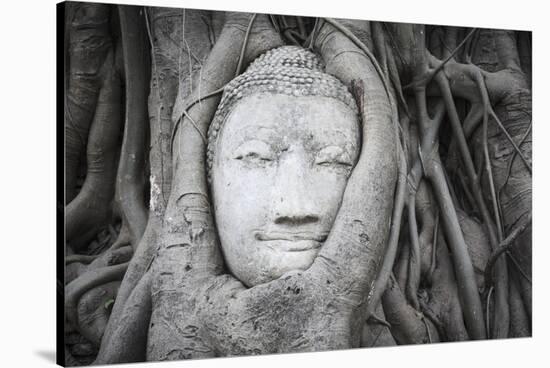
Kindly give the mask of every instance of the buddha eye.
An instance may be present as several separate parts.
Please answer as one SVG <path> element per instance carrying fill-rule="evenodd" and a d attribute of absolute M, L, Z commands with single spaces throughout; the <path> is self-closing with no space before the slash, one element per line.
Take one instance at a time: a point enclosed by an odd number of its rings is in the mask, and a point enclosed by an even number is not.
<path fill-rule="evenodd" d="M 256 152 L 249 152 L 243 155 L 242 154 L 235 157 L 235 159 L 240 160 L 247 160 L 254 161 L 252 160 L 265 161 L 272 161 L 272 159 L 266 155 L 262 155 Z"/>
<path fill-rule="evenodd" d="M 237 160 L 241 160 L 253 164 L 262 164 L 270 162 L 275 159 L 275 155 L 270 145 L 265 142 L 258 140 L 251 140 L 243 143 L 236 149 L 234 153 L 233 158 Z"/>
<path fill-rule="evenodd" d="M 342 148 L 337 146 L 332 145 L 324 148 L 319 151 L 315 159 L 315 165 L 326 167 L 346 168 L 347 169 L 351 168 L 353 165 L 351 158 L 348 152 Z"/>

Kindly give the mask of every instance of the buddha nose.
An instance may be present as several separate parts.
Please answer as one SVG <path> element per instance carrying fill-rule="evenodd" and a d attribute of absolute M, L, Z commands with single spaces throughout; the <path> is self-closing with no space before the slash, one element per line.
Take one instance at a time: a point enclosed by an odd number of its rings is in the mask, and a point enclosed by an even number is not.
<path fill-rule="evenodd" d="M 305 158 L 305 152 L 289 152 L 288 156 L 281 161 L 272 192 L 274 203 L 273 207 L 275 224 L 282 225 L 302 225 L 315 223 L 319 221 L 320 217 L 318 206 L 315 196 L 315 192 L 309 171 L 311 170 Z"/>

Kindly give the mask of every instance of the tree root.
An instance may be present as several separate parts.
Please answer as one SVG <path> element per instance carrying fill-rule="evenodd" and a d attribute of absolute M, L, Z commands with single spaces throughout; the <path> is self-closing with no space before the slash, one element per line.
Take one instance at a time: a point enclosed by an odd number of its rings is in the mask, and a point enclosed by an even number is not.
<path fill-rule="evenodd" d="M 422 309 L 424 313 L 428 315 L 427 310 L 432 311 L 438 320 L 437 326 L 441 336 L 447 341 L 464 341 L 469 339 L 468 333 L 464 324 L 463 309 L 461 305 L 457 288 L 457 283 L 453 266 L 446 243 L 441 232 L 438 238 L 437 266 L 435 268 L 431 286 L 429 290 L 429 300 Z"/>
<path fill-rule="evenodd" d="M 416 192 L 414 191 L 409 195 L 408 208 L 408 216 L 410 239 L 410 249 L 407 285 L 405 291 L 408 299 L 412 305 L 417 310 L 421 309 L 420 308 L 417 294 L 420 283 L 421 271 L 421 263 L 420 244 L 418 234 L 418 227 L 416 217 Z"/>
<path fill-rule="evenodd" d="M 514 242 L 523 232 L 527 227 L 531 225 L 532 215 L 528 213 L 526 220 L 520 225 L 515 228 L 499 245 L 493 252 L 487 262 L 484 273 L 485 275 L 485 285 L 493 285 L 493 267 L 498 258 L 505 252 L 506 252 L 513 246 Z"/>
<path fill-rule="evenodd" d="M 385 315 L 381 304 L 378 304 L 376 314 L 372 313 L 364 326 L 361 339 L 361 347 L 372 347 L 393 346 L 397 344 L 391 333 L 391 326 L 385 319 Z M 377 317 L 376 315 L 379 315 L 383 317 Z"/>
<path fill-rule="evenodd" d="M 392 334 L 398 344 L 422 344 L 439 341 L 439 335 L 436 328 L 431 321 L 425 320 L 421 313 L 420 313 L 408 304 L 404 295 L 397 284 L 393 274 L 390 278 L 389 284 L 382 298 L 382 302 L 387 320 L 390 324 Z"/>
<path fill-rule="evenodd" d="M 65 260 L 65 264 L 66 266 L 72 263 L 78 262 L 79 263 L 88 264 L 95 260 L 99 255 L 86 255 L 74 254 L 76 255 L 71 255 L 66 257 Z"/>
<path fill-rule="evenodd" d="M 113 51 L 109 53 L 104 62 L 105 75 L 98 99 L 97 106 L 88 141 L 87 152 L 88 172 L 82 190 L 73 201 L 66 206 L 66 238 L 75 251 L 86 247 L 90 236 L 94 236 L 99 228 L 105 225 L 109 219 L 111 204 L 114 192 L 120 125 L 120 115 L 121 101 L 120 80 L 114 64 L 115 58 Z"/>
<path fill-rule="evenodd" d="M 82 294 L 77 306 L 77 315 L 78 331 L 90 342 L 97 348 L 100 346 L 101 339 L 105 330 L 110 313 L 110 305 L 116 296 L 120 281 L 113 281 L 93 288 Z"/>
<path fill-rule="evenodd" d="M 77 313 L 78 302 L 84 293 L 98 286 L 109 282 L 121 280 L 128 267 L 128 262 L 89 271 L 80 276 L 67 285 L 65 291 L 65 314 L 68 324 L 79 329 Z"/>
<path fill-rule="evenodd" d="M 392 223 L 386 253 L 384 256 L 382 265 L 378 274 L 366 312 L 367 318 L 373 315 L 374 310 L 378 307 L 381 298 L 388 283 L 396 257 L 398 245 L 402 214 L 405 203 L 406 181 L 406 165 L 405 156 L 401 145 L 398 145 L 400 159 L 398 179 L 396 188 L 396 192 L 392 217 Z"/>
<path fill-rule="evenodd" d="M 144 32 L 145 28 L 144 16 L 141 12 L 141 8 L 134 6 L 118 6 L 118 12 L 120 18 L 124 75 L 127 93 L 126 98 L 124 133 L 116 182 L 116 198 L 122 211 L 122 217 L 129 230 L 132 244 L 136 249 L 145 229 L 148 215 L 144 200 L 145 194 L 145 164 L 148 114 L 147 110 L 148 84 L 151 69 L 149 61 L 146 36 Z"/>
<path fill-rule="evenodd" d="M 103 336 L 100 350 L 100 354 L 109 355 L 101 352 L 114 343 L 112 335 L 119 326 L 128 299 L 142 278 L 149 268 L 157 250 L 158 233 L 161 227 L 161 222 L 151 210 L 149 220 L 143 236 L 128 267 L 128 269 L 118 291 L 112 311 Z"/>
<path fill-rule="evenodd" d="M 118 314 L 117 323 L 114 327 L 108 339 L 108 345 L 103 338 L 100 351 L 96 359 L 93 364 L 109 364 L 146 361 L 147 339 L 147 334 L 151 312 L 151 274 L 146 274 L 141 279 L 123 305 L 123 310 Z"/>
<path fill-rule="evenodd" d="M 509 297 L 510 311 L 511 318 L 510 319 L 510 337 L 527 337 L 531 336 L 531 326 L 530 317 L 523 302 L 521 294 L 519 291 L 519 287 L 518 276 L 514 277 L 511 277 Z"/>
<path fill-rule="evenodd" d="M 67 4 L 66 39 L 66 66 L 65 121 L 65 205 L 71 202 L 77 194 L 76 184 L 81 162 L 81 156 L 85 153 L 90 126 L 92 122 L 104 74 L 102 68 L 108 53 L 112 48 L 112 41 L 109 30 L 110 7 L 104 4 L 94 4 L 77 3 Z"/>

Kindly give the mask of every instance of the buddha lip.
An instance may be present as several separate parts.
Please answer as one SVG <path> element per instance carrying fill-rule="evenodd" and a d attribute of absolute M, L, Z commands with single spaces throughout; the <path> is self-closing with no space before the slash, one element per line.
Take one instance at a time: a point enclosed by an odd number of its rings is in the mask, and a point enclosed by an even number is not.
<path fill-rule="evenodd" d="M 302 241 L 312 241 L 321 243 L 327 240 L 328 232 L 321 233 L 305 232 L 289 232 L 273 231 L 267 232 L 257 231 L 255 234 L 255 238 L 261 241 L 265 241 L 282 240 L 295 242 Z"/>

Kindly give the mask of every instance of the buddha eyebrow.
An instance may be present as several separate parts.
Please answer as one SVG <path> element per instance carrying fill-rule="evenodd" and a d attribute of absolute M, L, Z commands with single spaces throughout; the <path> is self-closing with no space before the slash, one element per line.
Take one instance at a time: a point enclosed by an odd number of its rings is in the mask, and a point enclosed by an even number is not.
<path fill-rule="evenodd" d="M 237 130 L 237 132 L 246 134 L 249 133 L 257 133 L 260 131 L 264 130 L 268 130 L 272 133 L 276 131 L 273 127 L 258 125 L 247 125 Z"/>
<path fill-rule="evenodd" d="M 267 143 L 274 140 L 277 135 L 277 133 L 275 129 L 271 127 L 259 126 L 247 126 L 237 131 L 240 141 L 245 140 L 255 139 L 266 140 Z"/>
<path fill-rule="evenodd" d="M 337 136 L 329 139 L 327 137 L 333 132 L 325 132 L 328 133 L 316 136 L 314 140 L 309 138 L 305 139 L 305 145 L 314 148 L 322 149 L 329 146 L 343 146 L 347 151 L 355 149 L 357 146 L 357 142 L 353 141 L 353 139 L 340 131 L 335 131 L 337 134 Z"/>

